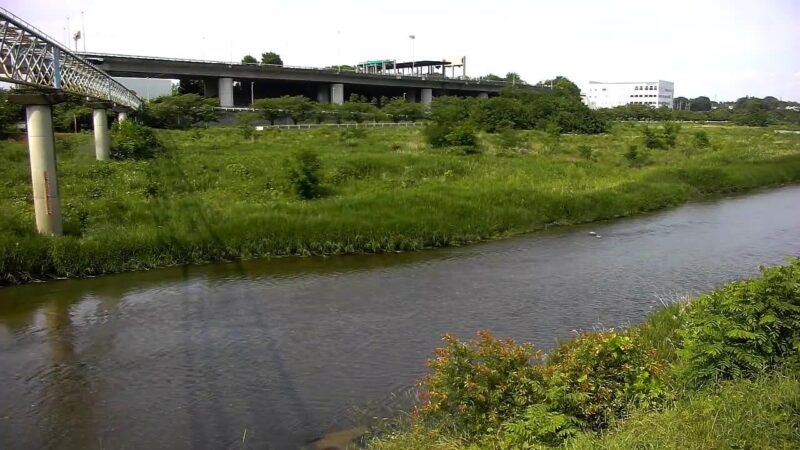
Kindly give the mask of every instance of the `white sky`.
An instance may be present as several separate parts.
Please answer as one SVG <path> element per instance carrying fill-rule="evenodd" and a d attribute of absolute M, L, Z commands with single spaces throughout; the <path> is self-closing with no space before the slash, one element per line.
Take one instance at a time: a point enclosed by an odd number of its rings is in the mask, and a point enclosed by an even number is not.
<path fill-rule="evenodd" d="M 84 11 L 87 51 L 218 60 L 239 60 L 246 52 L 258 57 L 263 51 L 277 51 L 287 65 L 314 66 L 349 64 L 371 59 L 411 60 L 412 47 L 409 35 L 416 34 L 416 59 L 439 59 L 466 54 L 468 76 L 515 71 L 530 83 L 564 74 L 584 88 L 587 81 L 637 81 L 661 79 L 675 82 L 676 95 L 691 97 L 705 95 L 722 101 L 750 95 L 800 101 L 800 0 L 548 0 L 481 0 L 393 0 L 264 0 L 260 1 L 222 0 L 171 1 L 167 0 L 4 0 L 4 7 L 62 42 L 69 16 L 71 32 L 78 31 Z"/>

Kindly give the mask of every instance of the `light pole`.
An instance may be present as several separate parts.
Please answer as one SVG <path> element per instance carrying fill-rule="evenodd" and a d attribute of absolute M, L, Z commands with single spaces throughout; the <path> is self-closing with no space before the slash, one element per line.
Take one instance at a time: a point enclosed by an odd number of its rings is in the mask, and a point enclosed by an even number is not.
<path fill-rule="evenodd" d="M 416 36 L 414 35 L 409 35 L 412 45 L 412 76 L 415 75 L 416 70 L 415 69 L 415 42 Z"/>

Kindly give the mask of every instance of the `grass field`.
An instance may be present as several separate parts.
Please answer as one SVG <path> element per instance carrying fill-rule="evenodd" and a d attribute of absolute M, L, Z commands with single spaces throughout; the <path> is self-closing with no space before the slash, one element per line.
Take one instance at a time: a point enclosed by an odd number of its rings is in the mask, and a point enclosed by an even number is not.
<path fill-rule="evenodd" d="M 27 150 L 24 142 L 0 142 L 0 285 L 54 277 L 76 277 L 199 262 L 270 256 L 402 251 L 474 242 L 538 230 L 547 227 L 607 219 L 665 208 L 704 196 L 800 181 L 800 135 L 776 134 L 767 129 L 733 127 L 683 126 L 675 149 L 644 151 L 641 125 L 616 124 L 610 134 L 591 136 L 555 136 L 529 131 L 515 136 L 481 135 L 479 154 L 465 154 L 461 149 L 433 150 L 426 145 L 420 129 L 373 129 L 362 135 L 326 128 L 310 131 L 265 131 L 252 141 L 233 128 L 159 132 L 169 150 L 154 160 L 95 162 L 91 135 L 57 135 L 57 154 L 65 236 L 52 239 L 35 234 Z M 284 160 L 296 149 L 314 149 L 321 157 L 325 197 L 309 201 L 299 200 L 287 187 Z M 693 134 L 702 128 L 711 140 L 708 147 L 699 146 Z M 624 156 L 634 144 L 645 154 L 632 160 Z"/>

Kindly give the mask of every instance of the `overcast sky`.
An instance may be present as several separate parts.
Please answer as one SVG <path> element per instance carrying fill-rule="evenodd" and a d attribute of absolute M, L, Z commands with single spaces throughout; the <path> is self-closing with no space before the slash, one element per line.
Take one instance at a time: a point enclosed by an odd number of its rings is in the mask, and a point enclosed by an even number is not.
<path fill-rule="evenodd" d="M 645 81 L 661 79 L 675 82 L 676 95 L 691 97 L 704 95 L 726 101 L 747 95 L 763 97 L 769 95 L 800 102 L 800 0 L 630 0 L 475 1 L 471 0 L 342 0 L 332 1 L 310 0 L 255 1 L 227 0 L 182 2 L 166 0 L 4 0 L 4 7 L 63 42 L 68 18 L 72 33 L 79 29 L 84 11 L 87 51 L 220 60 L 239 60 L 243 54 L 277 51 L 287 65 L 319 66 L 375 59 L 411 60 L 412 48 L 410 34 L 416 35 L 416 59 L 441 59 L 466 54 L 468 76 L 515 71 L 530 83 L 564 74 L 584 88 L 587 81 Z"/>

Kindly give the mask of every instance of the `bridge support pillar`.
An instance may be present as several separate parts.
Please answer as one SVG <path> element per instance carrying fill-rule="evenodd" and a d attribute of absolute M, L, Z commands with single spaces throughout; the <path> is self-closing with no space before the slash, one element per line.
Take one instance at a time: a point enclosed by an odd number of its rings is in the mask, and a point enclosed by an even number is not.
<path fill-rule="evenodd" d="M 50 104 L 26 105 L 28 142 L 29 146 L 36 228 L 39 233 L 47 235 L 62 235 L 62 223 L 56 166 L 54 136 L 52 122 L 52 108 Z"/>
<path fill-rule="evenodd" d="M 95 105 L 93 112 L 94 135 L 96 159 L 100 161 L 110 160 L 110 140 L 108 128 L 108 120 L 107 111 L 105 105 Z"/>
<path fill-rule="evenodd" d="M 317 101 L 324 104 L 331 102 L 331 95 L 332 89 L 328 86 L 319 86 L 317 94 Z"/>
<path fill-rule="evenodd" d="M 428 88 L 424 88 L 420 90 L 421 96 L 421 103 L 426 106 L 430 106 L 432 102 L 433 98 L 433 93 L 432 89 Z"/>
<path fill-rule="evenodd" d="M 489 97 L 489 96 L 488 92 L 481 92 L 476 96 L 480 99 L 488 99 Z"/>
<path fill-rule="evenodd" d="M 340 83 L 334 83 L 330 85 L 330 103 L 340 105 L 344 103 L 344 84 Z"/>
<path fill-rule="evenodd" d="M 218 79 L 218 88 L 220 103 L 220 107 L 234 107 L 233 90 L 233 79 L 231 78 L 223 77 Z"/>

